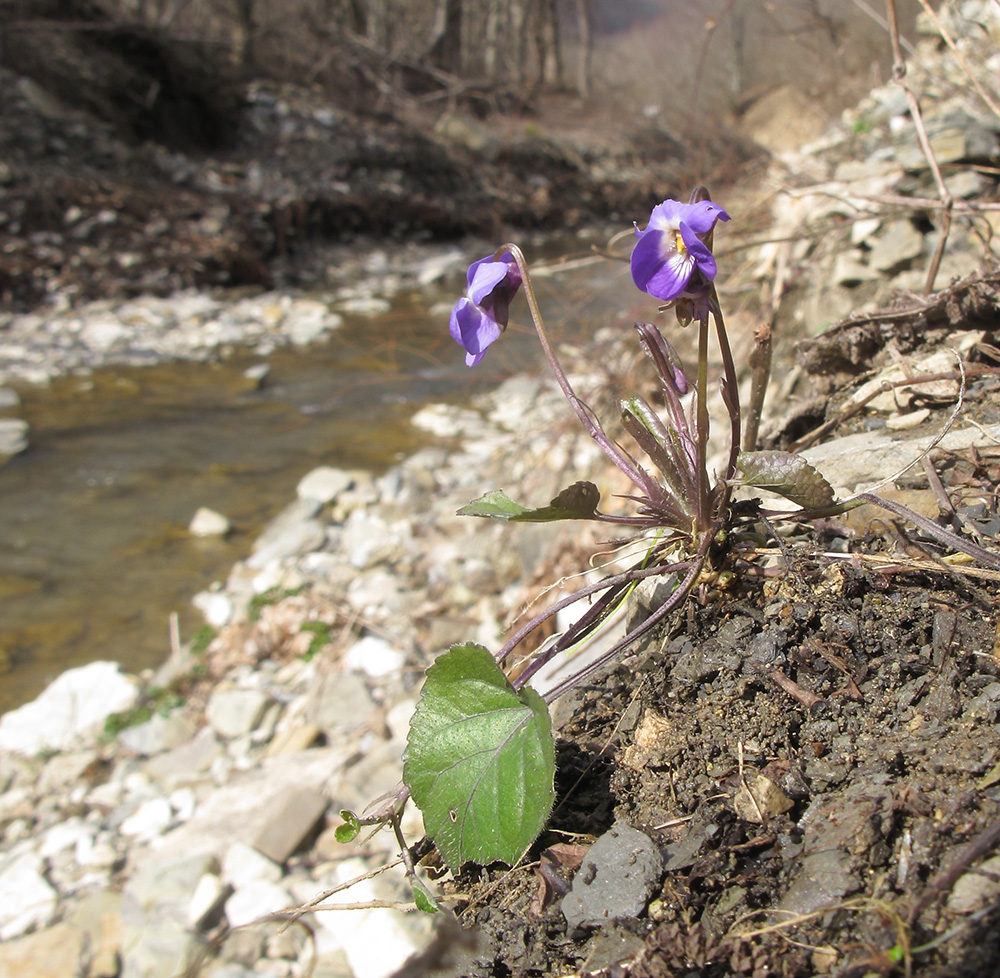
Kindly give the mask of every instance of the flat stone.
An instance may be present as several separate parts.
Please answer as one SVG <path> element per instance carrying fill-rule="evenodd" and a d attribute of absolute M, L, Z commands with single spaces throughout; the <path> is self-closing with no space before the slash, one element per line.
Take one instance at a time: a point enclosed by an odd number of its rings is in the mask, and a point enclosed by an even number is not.
<path fill-rule="evenodd" d="M 889 223 L 878 237 L 872 239 L 872 248 L 869 260 L 869 267 L 888 274 L 902 269 L 909 263 L 922 255 L 924 247 L 924 237 L 911 221 L 903 219 Z"/>
<path fill-rule="evenodd" d="M 299 482 L 296 490 L 298 498 L 316 501 L 324 505 L 331 502 L 343 492 L 350 488 L 354 482 L 354 478 L 348 471 L 328 466 L 321 466 L 309 471 Z"/>
<path fill-rule="evenodd" d="M 90 961 L 88 978 L 117 978 L 121 969 L 119 950 L 121 946 L 122 922 L 120 913 L 122 898 L 119 892 L 107 889 L 89 891 L 75 903 L 65 920 L 86 935 Z"/>
<path fill-rule="evenodd" d="M 974 869 L 962 875 L 956 882 L 947 900 L 948 909 L 956 913 L 969 914 L 981 909 L 989 904 L 995 903 L 1000 893 L 1000 856 L 993 856 Z"/>
<path fill-rule="evenodd" d="M 264 881 L 271 883 L 278 883 L 284 874 L 280 865 L 251 846 L 241 842 L 236 842 L 228 848 L 223 856 L 221 874 L 223 881 L 238 889 L 252 882 Z"/>
<path fill-rule="evenodd" d="M 647 835 L 629 826 L 616 824 L 591 846 L 574 878 L 571 890 L 562 901 L 562 910 L 570 926 L 599 926 L 610 920 L 635 917 L 642 911 L 659 881 L 663 866 L 663 858 L 659 848 Z"/>
<path fill-rule="evenodd" d="M 278 799 L 272 799 L 266 818 L 250 844 L 265 856 L 277 863 L 283 863 L 299 846 L 316 825 L 329 805 L 329 799 L 321 793 L 307 787 L 300 787 Z"/>
<path fill-rule="evenodd" d="M 262 569 L 272 562 L 278 562 L 292 556 L 319 548 L 326 541 L 325 525 L 314 518 L 323 505 L 313 499 L 297 499 L 283 509 L 255 542 L 253 552 L 246 562 L 248 567 L 254 570 Z"/>
<path fill-rule="evenodd" d="M 232 888 L 224 884 L 218 875 L 211 873 L 205 873 L 199 880 L 192 895 L 188 913 L 188 924 L 197 929 L 203 929 L 207 923 L 217 917 L 226 901 L 232 893 Z"/>
<path fill-rule="evenodd" d="M 147 722 L 120 730 L 116 738 L 119 745 L 136 754 L 148 757 L 175 748 L 188 741 L 195 734 L 195 727 L 191 720 L 180 710 L 173 710 L 166 717 L 156 713 Z"/>
<path fill-rule="evenodd" d="M 217 861 L 206 854 L 182 856 L 171 855 L 166 858 L 137 867 L 123 890 L 121 912 L 123 925 L 122 946 L 125 951 L 121 978 L 171 978 L 186 968 L 200 944 L 200 939 L 188 926 L 191 898 L 202 876 L 218 869 Z"/>
<path fill-rule="evenodd" d="M 275 883 L 257 879 L 237 888 L 225 903 L 225 913 L 231 927 L 239 927 L 247 925 L 278 911 L 289 908 L 294 902 L 288 891 Z"/>
<path fill-rule="evenodd" d="M 58 895 L 42 874 L 42 859 L 39 854 L 29 851 L 6 862 L 0 862 L 0 941 L 5 941 L 19 936 L 34 928 L 45 926 L 55 918 Z"/>
<path fill-rule="evenodd" d="M 308 693 L 307 720 L 324 730 L 341 732 L 361 729 L 374 711 L 375 705 L 364 679 L 355 672 L 335 673 L 331 672 L 323 674 Z"/>
<path fill-rule="evenodd" d="M 67 978 L 79 974 L 86 947 L 86 934 L 68 923 L 58 923 L 52 927 L 15 940 L 0 944 L 0 973 L 6 978 Z"/>
<path fill-rule="evenodd" d="M 220 737 L 231 739 L 250 734 L 258 725 L 271 702 L 271 697 L 263 691 L 254 689 L 237 689 L 217 688 L 211 695 L 206 708 L 206 717 L 211 726 Z"/>
<path fill-rule="evenodd" d="M 136 811 L 122 822 L 120 830 L 123 835 L 131 837 L 139 841 L 144 841 L 159 837 L 170 825 L 173 815 L 169 801 L 165 798 L 151 798 L 141 804 Z"/>
<path fill-rule="evenodd" d="M 802 455 L 822 473 L 832 485 L 854 490 L 858 485 L 871 485 L 893 475 L 919 457 L 936 436 L 936 432 L 915 437 L 897 433 L 866 432 L 843 437 L 803 451 Z M 960 452 L 974 445 L 995 444 L 1000 437 L 1000 425 L 987 425 L 982 427 L 955 428 L 945 435 L 938 445 L 942 450 Z"/>
<path fill-rule="evenodd" d="M 153 778 L 161 782 L 168 791 L 182 784 L 197 780 L 209 770 L 214 760 L 223 754 L 223 747 L 211 727 L 203 727 L 190 741 L 153 758 L 145 766 L 145 771 Z"/>
<path fill-rule="evenodd" d="M 344 656 L 343 663 L 346 668 L 360 672 L 372 678 L 378 678 L 400 673 L 405 663 L 407 655 L 382 637 L 367 634 L 348 649 Z"/>
<path fill-rule="evenodd" d="M 347 746 L 314 749 L 267 759 L 256 769 L 232 776 L 231 780 L 202 800 L 195 814 L 189 821 L 155 841 L 147 858 L 154 858 L 159 853 L 211 854 L 220 858 L 235 841 L 251 845 L 269 835 L 274 819 L 281 818 L 288 800 L 300 789 L 323 799 L 325 806 L 332 795 L 333 783 L 339 782 L 343 767 L 350 753 Z M 254 846 L 277 863 L 282 853 L 273 849 L 267 851 Z M 293 849 L 301 840 L 301 836 L 291 844 Z M 286 836 L 282 849 L 290 845 Z"/>
<path fill-rule="evenodd" d="M 35 700 L 3 715 L 0 719 L 0 748 L 31 756 L 43 750 L 61 750 L 80 747 L 83 739 L 97 734 L 110 714 L 127 710 L 135 705 L 140 694 L 135 682 L 121 673 L 116 662 L 97 661 L 87 665 L 64 672 Z"/>
<path fill-rule="evenodd" d="M 293 754 L 307 749 L 312 746 L 320 736 L 322 732 L 319 726 L 310 722 L 306 722 L 288 728 L 278 733 L 268 745 L 266 752 L 267 756 L 277 756 L 288 753 Z"/>

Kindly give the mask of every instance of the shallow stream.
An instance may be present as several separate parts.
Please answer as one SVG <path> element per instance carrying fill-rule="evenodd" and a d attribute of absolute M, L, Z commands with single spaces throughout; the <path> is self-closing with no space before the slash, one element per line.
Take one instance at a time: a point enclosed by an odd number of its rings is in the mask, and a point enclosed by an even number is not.
<path fill-rule="evenodd" d="M 389 312 L 376 317 L 349 318 L 328 342 L 304 348 L 282 347 L 266 358 L 239 351 L 216 363 L 171 362 L 149 367 L 107 368 L 89 375 L 61 378 L 46 387 L 17 387 L 23 402 L 17 413 L 30 424 L 30 449 L 0 469 L 0 713 L 34 697 L 63 670 L 98 658 L 119 661 L 128 672 L 159 665 L 169 652 L 169 613 L 179 613 L 182 639 L 188 639 L 203 623 L 189 602 L 196 592 L 225 577 L 234 562 L 247 556 L 257 532 L 293 497 L 297 480 L 319 464 L 381 472 L 427 440 L 408 420 L 423 403 L 444 399 L 460 401 L 522 369 L 538 370 L 542 362 L 532 333 L 515 322 L 476 372 L 467 370 L 439 308 L 462 284 L 451 279 L 442 286 L 394 295 Z M 556 340 L 575 340 L 603 323 L 629 293 L 621 287 L 624 269 L 614 264 L 597 273 L 592 267 L 536 282 Z M 225 513 L 234 529 L 225 539 L 191 537 L 186 526 L 200 505 Z M 264 362 L 270 370 L 260 389 L 243 371 Z M 520 324 L 528 320 L 522 302 L 514 313 Z"/>

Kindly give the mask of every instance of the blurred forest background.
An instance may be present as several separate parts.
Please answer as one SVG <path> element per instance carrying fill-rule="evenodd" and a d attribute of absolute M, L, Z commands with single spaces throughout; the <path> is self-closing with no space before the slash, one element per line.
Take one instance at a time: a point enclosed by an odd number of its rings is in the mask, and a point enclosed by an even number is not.
<path fill-rule="evenodd" d="M 736 118 L 773 87 L 792 83 L 825 108 L 840 106 L 878 81 L 879 67 L 887 62 L 887 36 L 878 24 L 884 11 L 861 0 L 0 0 L 0 65 L 35 80 L 55 96 L 171 145 L 224 145 L 228 130 L 219 114 L 247 80 L 262 78 L 316 87 L 337 106 L 359 112 L 442 111 L 459 103 L 477 112 L 537 110 L 537 100 L 547 94 L 571 93 L 618 112 L 658 111 L 683 119 L 693 109 L 717 123 Z M 916 1 L 901 4 L 911 24 Z"/>
<path fill-rule="evenodd" d="M 329 264 L 309 266 L 307 243 L 390 237 L 409 242 L 504 234 L 506 228 L 568 228 L 606 219 L 629 224 L 648 211 L 649 203 L 704 181 L 717 188 L 742 178 L 746 162 L 816 137 L 834 114 L 889 77 L 889 40 L 878 10 L 863 0 L 0 0 L 0 303 L 24 310 L 56 295 L 73 300 L 219 286 L 310 286 L 324 281 Z M 912 29 L 920 0 L 899 0 L 904 35 Z"/>

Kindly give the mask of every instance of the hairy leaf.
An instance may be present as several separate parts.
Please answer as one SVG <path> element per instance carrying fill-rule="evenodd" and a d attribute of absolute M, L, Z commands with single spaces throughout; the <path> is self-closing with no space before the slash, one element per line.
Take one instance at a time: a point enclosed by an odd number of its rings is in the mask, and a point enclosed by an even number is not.
<path fill-rule="evenodd" d="M 835 504 L 834 491 L 827 480 L 802 456 L 780 451 L 740 452 L 736 463 L 743 474 L 743 484 L 768 490 L 784 497 L 806 509 L 822 509 Z"/>
<path fill-rule="evenodd" d="M 529 509 L 513 501 L 501 490 L 492 490 L 458 510 L 458 515 L 488 517 L 504 521 L 525 522 L 548 522 L 571 519 L 593 519 L 600 499 L 600 492 L 594 483 L 580 481 L 563 490 L 545 507 Z"/>
<path fill-rule="evenodd" d="M 469 860 L 482 864 L 500 860 L 512 865 L 542 830 L 554 800 L 554 744 L 548 710 L 540 696 L 528 687 L 516 692 L 487 649 L 472 643 L 453 647 L 438 658 L 428 670 L 420 700 L 411 721 L 402 776 L 423 816 L 425 829 L 453 871 Z"/>

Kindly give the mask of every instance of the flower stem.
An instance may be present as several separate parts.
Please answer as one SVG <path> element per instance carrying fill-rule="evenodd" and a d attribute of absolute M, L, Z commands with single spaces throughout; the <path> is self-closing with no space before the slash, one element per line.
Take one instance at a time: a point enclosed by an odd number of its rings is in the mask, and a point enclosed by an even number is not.
<path fill-rule="evenodd" d="M 696 391 L 696 432 L 697 492 L 696 509 L 697 527 L 700 532 L 708 528 L 709 489 L 706 460 L 709 423 L 707 404 L 708 362 L 708 320 L 707 316 L 699 320 L 698 377 Z"/>
<path fill-rule="evenodd" d="M 730 416 L 731 426 L 731 440 L 730 453 L 726 472 L 723 481 L 728 485 L 735 477 L 736 461 L 741 449 L 741 416 L 738 381 L 736 369 L 721 307 L 714 283 L 710 295 L 710 306 L 715 324 L 725 376 L 723 392 L 725 403 Z"/>
<path fill-rule="evenodd" d="M 511 254 L 519 268 L 531 317 L 544 353 L 562 391 L 588 433 L 617 467 L 639 487 L 645 487 L 649 479 L 631 459 L 615 445 L 576 394 L 549 341 L 535 293 L 531 283 L 526 259 L 518 246 L 508 242 L 494 252 L 497 259 L 507 252 Z"/>

